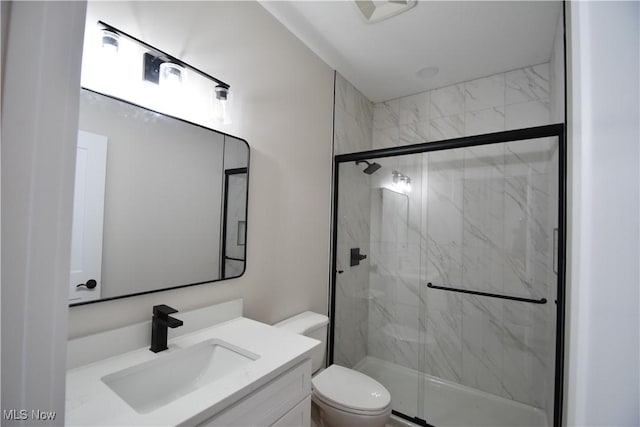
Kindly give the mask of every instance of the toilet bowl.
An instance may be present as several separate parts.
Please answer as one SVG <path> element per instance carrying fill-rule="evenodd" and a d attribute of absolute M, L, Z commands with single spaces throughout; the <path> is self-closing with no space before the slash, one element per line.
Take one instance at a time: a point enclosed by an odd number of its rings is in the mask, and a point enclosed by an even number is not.
<path fill-rule="evenodd" d="M 384 427 L 391 414 L 391 399 L 390 394 L 384 386 L 369 376 L 348 368 L 337 365 L 332 365 L 321 371 L 325 358 L 328 317 L 312 312 L 305 312 L 273 325 L 275 326 L 302 335 L 320 340 L 323 344 L 312 355 L 312 367 L 314 374 L 312 378 L 312 402 L 315 407 L 313 413 L 316 424 L 322 427 Z"/>
<path fill-rule="evenodd" d="M 312 401 L 317 405 L 319 415 L 321 420 L 320 424 L 328 427 L 341 426 L 384 427 L 391 414 L 391 405 L 390 394 L 382 384 L 359 372 L 337 365 L 332 365 L 312 378 Z"/>

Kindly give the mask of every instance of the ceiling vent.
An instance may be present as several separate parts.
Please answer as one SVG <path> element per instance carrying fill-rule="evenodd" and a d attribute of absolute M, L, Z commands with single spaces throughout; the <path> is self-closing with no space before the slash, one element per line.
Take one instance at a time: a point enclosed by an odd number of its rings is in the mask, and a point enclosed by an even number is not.
<path fill-rule="evenodd" d="M 367 23 L 374 23 L 394 16 L 410 9 L 416 5 L 417 0 L 356 0 L 355 3 Z"/>

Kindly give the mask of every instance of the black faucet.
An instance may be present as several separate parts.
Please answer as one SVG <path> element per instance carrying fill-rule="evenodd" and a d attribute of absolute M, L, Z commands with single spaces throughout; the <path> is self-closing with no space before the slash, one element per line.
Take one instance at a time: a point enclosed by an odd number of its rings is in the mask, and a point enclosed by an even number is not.
<path fill-rule="evenodd" d="M 168 328 L 175 328 L 183 325 L 183 321 L 169 316 L 169 314 L 177 313 L 179 311 L 167 305 L 161 304 L 163 305 L 157 305 L 153 307 L 152 330 L 151 344 L 150 351 L 156 353 L 167 349 L 167 334 Z"/>

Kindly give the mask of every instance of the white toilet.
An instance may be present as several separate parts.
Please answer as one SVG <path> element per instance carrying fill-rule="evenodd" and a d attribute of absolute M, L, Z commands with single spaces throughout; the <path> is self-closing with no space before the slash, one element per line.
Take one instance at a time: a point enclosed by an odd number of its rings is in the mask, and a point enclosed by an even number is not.
<path fill-rule="evenodd" d="M 383 385 L 364 374 L 338 365 L 332 365 L 322 371 L 326 349 L 327 329 L 328 320 L 326 316 L 308 311 L 284 320 L 273 326 L 319 340 L 323 343 L 312 355 L 312 367 L 314 375 L 312 379 L 312 400 L 319 419 L 314 420 L 323 427 L 384 427 L 391 414 L 391 400 L 390 393 Z"/>

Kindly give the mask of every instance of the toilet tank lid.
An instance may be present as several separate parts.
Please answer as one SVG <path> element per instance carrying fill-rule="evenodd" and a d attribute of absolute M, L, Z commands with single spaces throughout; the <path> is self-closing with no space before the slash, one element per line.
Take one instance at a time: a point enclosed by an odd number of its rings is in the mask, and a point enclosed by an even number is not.
<path fill-rule="evenodd" d="M 309 311 L 307 311 L 294 316 L 293 316 L 275 324 L 274 327 L 282 328 L 291 332 L 302 335 L 306 335 L 320 328 L 324 327 L 328 324 L 329 320 L 327 316 Z"/>

